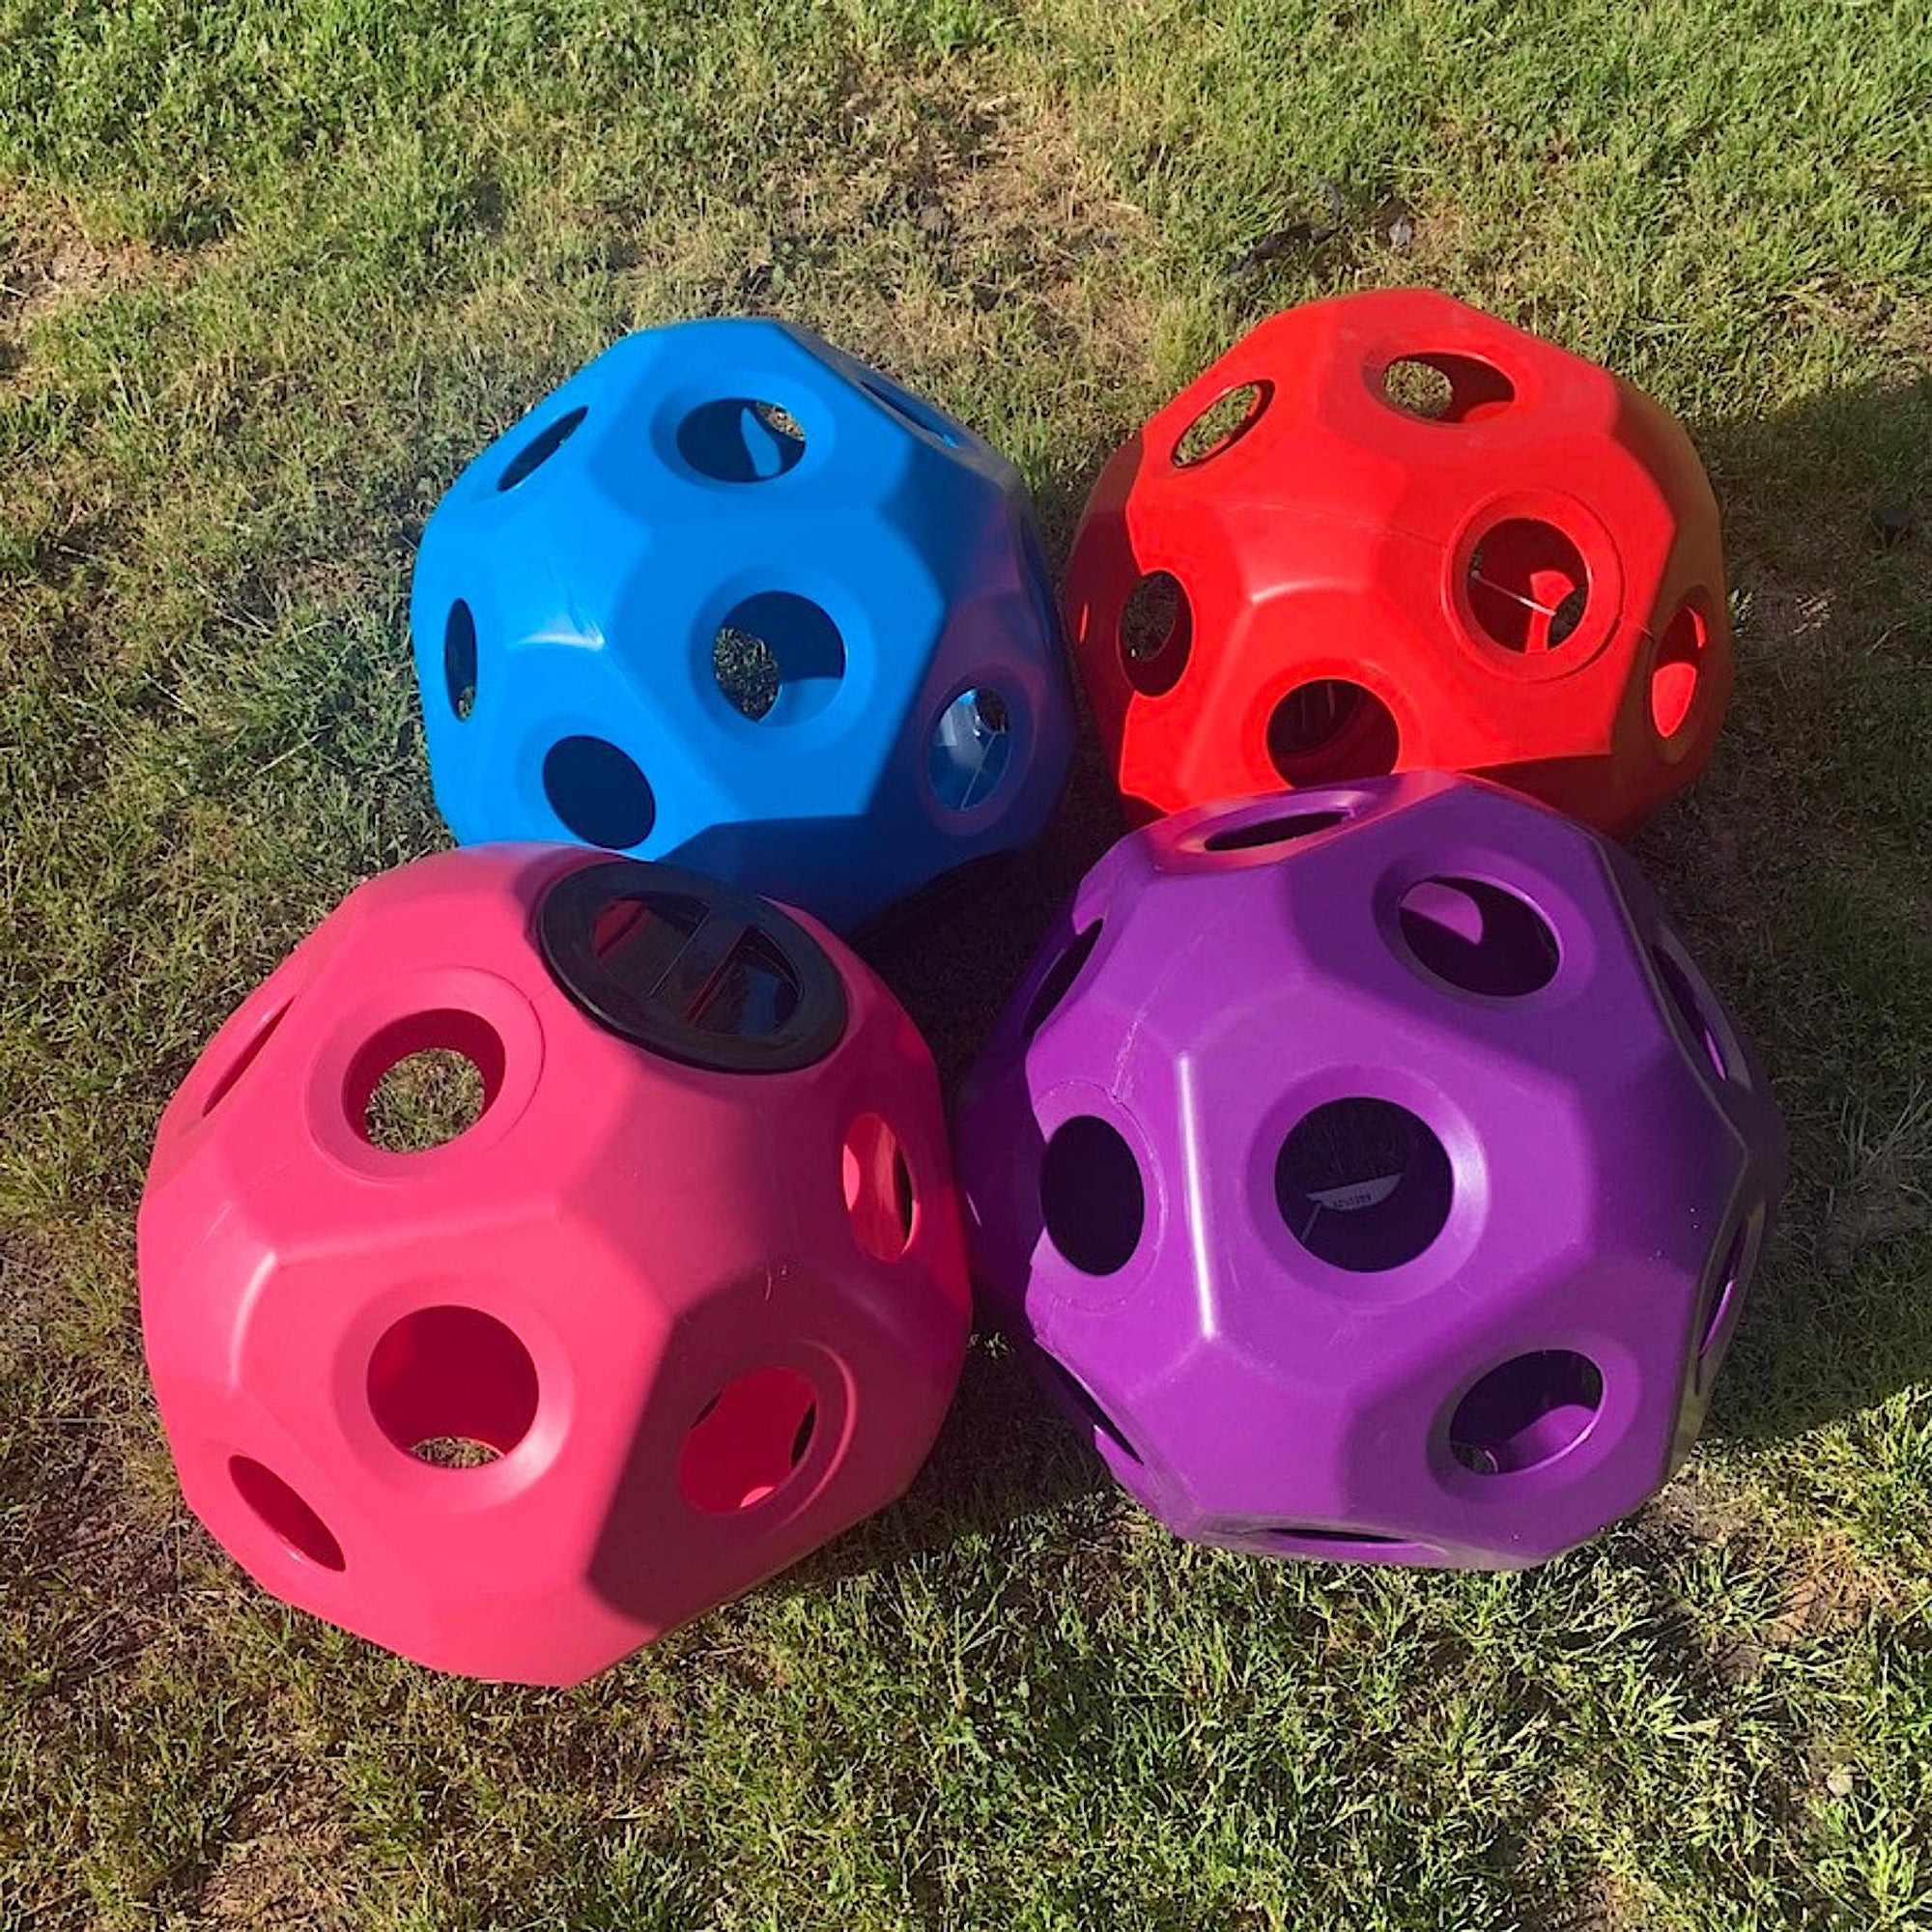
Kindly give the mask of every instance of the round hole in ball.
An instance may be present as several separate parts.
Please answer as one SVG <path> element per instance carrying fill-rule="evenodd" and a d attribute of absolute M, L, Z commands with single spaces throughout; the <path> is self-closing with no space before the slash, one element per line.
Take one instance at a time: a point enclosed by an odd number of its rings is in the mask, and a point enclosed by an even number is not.
<path fill-rule="evenodd" d="M 1037 1358 L 1051 1387 L 1070 1412 L 1130 1462 L 1139 1464 L 1144 1461 L 1123 1431 L 1082 1380 L 1058 1361 L 1042 1355 Z"/>
<path fill-rule="evenodd" d="M 873 1259 L 890 1264 L 899 1260 L 911 1243 L 916 1223 L 917 1207 L 909 1162 L 897 1135 L 878 1115 L 868 1113 L 861 1115 L 847 1131 L 841 1150 L 841 1178 L 844 1202 L 858 1246 Z"/>
<path fill-rule="evenodd" d="M 1287 784 L 1298 786 L 1346 781 L 1385 775 L 1395 770 L 1400 749 L 1399 729 L 1389 708 L 1372 690 L 1349 680 L 1328 678 L 1310 681 L 1286 692 L 1271 711 L 1266 731 L 1266 748 L 1273 767 Z"/>
<path fill-rule="evenodd" d="M 1687 601 L 1676 612 L 1657 641 L 1648 687 L 1652 724 L 1661 740 L 1670 741 L 1687 726 L 1694 703 L 1708 641 L 1708 624 L 1695 603 Z"/>
<path fill-rule="evenodd" d="M 1292 1236 L 1315 1258 L 1354 1273 L 1383 1272 L 1410 1263 L 1427 1251 L 1445 1226 L 1454 1198 L 1453 1170 L 1440 1139 L 1417 1115 L 1388 1099 L 1352 1095 L 1321 1104 L 1303 1117 L 1285 1138 L 1275 1164 L 1275 1190 L 1279 1211 Z"/>
<path fill-rule="evenodd" d="M 950 447 L 960 447 L 963 440 L 958 428 L 932 405 L 877 372 L 868 372 L 861 378 L 861 386 L 894 415 Z"/>
<path fill-rule="evenodd" d="M 1729 1078 L 1729 1067 L 1717 1029 L 1708 1016 L 1704 998 L 1693 984 L 1691 976 L 1670 952 L 1662 947 L 1653 947 L 1650 953 L 1665 997 L 1681 1022 L 1689 1040 L 1701 1050 L 1720 1081 Z"/>
<path fill-rule="evenodd" d="M 1224 392 L 1193 419 L 1175 445 L 1172 459 L 1176 469 L 1198 469 L 1224 453 L 1256 427 L 1266 410 L 1272 394 L 1271 384 L 1250 382 Z"/>
<path fill-rule="evenodd" d="M 843 638 L 830 614 L 810 599 L 785 591 L 767 591 L 741 601 L 726 613 L 713 641 L 713 673 L 721 692 L 744 718 L 776 726 L 800 723 L 822 712 L 836 696 L 847 667 Z"/>
<path fill-rule="evenodd" d="M 1339 810 L 1308 811 L 1278 814 L 1212 832 L 1203 841 L 1203 849 L 1213 854 L 1259 849 L 1293 842 L 1347 823 L 1349 813 Z"/>
<path fill-rule="evenodd" d="M 753 484 L 774 480 L 793 469 L 806 454 L 807 438 L 796 417 L 779 404 L 760 398 L 734 396 L 706 402 L 689 412 L 679 424 L 675 440 L 680 456 L 695 471 L 713 480 L 735 484 Z"/>
<path fill-rule="evenodd" d="M 539 1386 L 534 1360 L 509 1325 L 481 1310 L 454 1304 L 417 1309 L 386 1328 L 372 1353 L 366 1377 L 367 1401 L 376 1422 L 391 1444 L 419 1460 L 444 1466 L 476 1466 L 511 1453 L 528 1433 L 538 1409 Z"/>
<path fill-rule="evenodd" d="M 1354 1528 L 1291 1523 L 1270 1526 L 1258 1532 L 1279 1546 L 1285 1553 L 1320 1556 L 1344 1556 L 1350 1548 L 1370 1552 L 1383 1552 L 1411 1547 L 1406 1539 Z"/>
<path fill-rule="evenodd" d="M 341 1573 L 346 1568 L 343 1548 L 317 1512 L 283 1479 L 255 1460 L 240 1455 L 229 1458 L 228 1474 L 240 1497 L 269 1531 L 291 1552 L 323 1570 Z"/>
<path fill-rule="evenodd" d="M 1126 1140 L 1112 1124 L 1096 1116 L 1080 1114 L 1060 1124 L 1046 1144 L 1039 1183 L 1043 1227 L 1054 1248 L 1077 1270 L 1095 1276 L 1111 1275 L 1126 1265 L 1140 1243 L 1145 1218 L 1145 1189 L 1139 1166 Z"/>
<path fill-rule="evenodd" d="M 962 812 L 987 804 L 1011 767 L 1013 747 L 1012 720 L 1007 701 L 998 691 L 987 687 L 974 687 L 960 692 L 946 704 L 935 723 L 929 743 L 928 775 L 934 792 L 945 807 Z"/>
<path fill-rule="evenodd" d="M 364 1112 L 365 1137 L 372 1146 L 393 1152 L 425 1152 L 454 1140 L 474 1125 L 488 1103 L 483 1070 L 464 1053 L 450 1048 L 433 1047 L 406 1055 L 384 1071 L 371 1094 Z"/>
<path fill-rule="evenodd" d="M 1515 400 L 1515 388 L 1503 372 L 1482 358 L 1464 354 L 1429 354 L 1401 356 L 1388 365 L 1381 382 L 1382 398 L 1402 413 L 1444 424 L 1469 424 L 1498 414 Z"/>
<path fill-rule="evenodd" d="M 476 1123 L 500 1091 L 506 1060 L 502 1039 L 485 1018 L 461 1009 L 437 1009 L 406 1014 L 384 1025 L 355 1051 L 345 1076 L 343 1101 L 349 1120 L 370 1145 L 390 1152 L 420 1153 L 454 1140 Z"/>
<path fill-rule="evenodd" d="M 1193 623 L 1190 602 L 1180 581 L 1169 571 L 1156 571 L 1142 577 L 1132 589 L 1123 610 L 1121 630 L 1121 659 L 1131 686 L 1144 696 L 1158 696 L 1174 689 L 1184 672 L 1191 651 Z"/>
<path fill-rule="evenodd" d="M 702 1406 L 685 1438 L 679 1457 L 677 1478 L 680 1494 L 691 1507 L 707 1515 L 727 1515 L 757 1506 L 782 1489 L 807 1456 L 818 1425 L 816 1400 L 810 1381 L 793 1369 L 769 1367 L 739 1375 Z"/>
<path fill-rule="evenodd" d="M 542 782 L 547 799 L 565 831 L 585 844 L 622 850 L 638 846 L 648 837 L 655 822 L 655 798 L 647 780 L 630 755 L 604 738 L 577 734 L 556 741 L 543 759 Z"/>
<path fill-rule="evenodd" d="M 1727 1247 L 1721 1264 L 1712 1277 L 1704 1316 L 1699 1328 L 1698 1358 L 1701 1375 L 1724 1331 L 1730 1315 L 1743 1291 L 1744 1258 L 1749 1232 L 1748 1224 L 1740 1224 Z"/>
<path fill-rule="evenodd" d="M 1560 955 L 1555 933 L 1540 912 L 1521 895 L 1482 879 L 1449 876 L 1419 880 L 1401 895 L 1398 918 L 1403 938 L 1415 961 L 1435 978 L 1463 991 L 1500 998 L 1524 997 L 1548 984 L 1558 970 Z"/>
<path fill-rule="evenodd" d="M 468 721 L 473 711 L 477 691 L 478 668 L 477 637 L 472 611 L 465 600 L 459 599 L 453 603 L 446 618 L 443 658 L 446 696 L 451 713 L 458 722 Z"/>
<path fill-rule="evenodd" d="M 1022 1024 L 1022 1037 L 1031 1039 L 1066 997 L 1098 942 L 1104 923 L 1096 921 L 1078 932 L 1057 957 L 1042 980 L 1029 1007 Z"/>
<path fill-rule="evenodd" d="M 516 488 L 551 460 L 582 424 L 587 415 L 586 408 L 579 407 L 568 412 L 552 422 L 527 441 L 502 471 L 496 486 L 499 492 L 507 492 Z"/>
<path fill-rule="evenodd" d="M 228 1095 L 265 1049 L 287 1014 L 293 1002 L 284 999 L 254 1031 L 211 1086 L 202 1109 L 204 1118 L 211 1114 Z"/>
<path fill-rule="evenodd" d="M 1553 524 L 1534 518 L 1512 518 L 1499 523 L 1487 531 L 1471 554 L 1465 581 L 1468 603 L 1479 631 L 1492 644 L 1517 655 L 1541 655 L 1562 647 L 1580 626 L 1588 605 L 1589 582 L 1586 564 L 1577 545 Z"/>
<path fill-rule="evenodd" d="M 1449 1424 L 1449 1446 L 1458 1463 L 1485 1477 L 1518 1474 L 1543 1467 L 1579 1443 L 1594 1424 L 1604 1401 L 1604 1378 L 1595 1363 L 1578 1352 L 1561 1349 L 1538 1350 L 1510 1358 L 1482 1377 L 1457 1406 Z"/>

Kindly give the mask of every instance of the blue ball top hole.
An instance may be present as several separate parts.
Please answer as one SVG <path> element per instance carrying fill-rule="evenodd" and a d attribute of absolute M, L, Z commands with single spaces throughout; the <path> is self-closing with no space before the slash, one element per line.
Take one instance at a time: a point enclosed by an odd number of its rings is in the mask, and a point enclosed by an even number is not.
<path fill-rule="evenodd" d="M 702 404 L 685 416 L 676 431 L 676 445 L 681 458 L 697 473 L 713 480 L 741 485 L 772 481 L 787 473 L 803 459 L 807 446 L 806 434 L 796 417 L 780 404 L 759 398 L 728 397 Z"/>

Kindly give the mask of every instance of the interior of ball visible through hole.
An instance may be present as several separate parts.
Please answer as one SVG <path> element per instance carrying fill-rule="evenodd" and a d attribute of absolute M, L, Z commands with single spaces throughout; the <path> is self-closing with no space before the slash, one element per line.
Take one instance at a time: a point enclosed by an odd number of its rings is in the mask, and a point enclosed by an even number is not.
<path fill-rule="evenodd" d="M 1324 1102 L 1304 1115 L 1285 1137 L 1275 1164 L 1276 1205 L 1292 1236 L 1312 1255 L 1333 1266 L 1358 1273 L 1385 1272 L 1418 1259 L 1433 1244 L 1447 1222 L 1454 1196 L 1454 1172 L 1440 1138 L 1417 1114 L 1392 1101 L 1360 1094 Z"/>
<path fill-rule="evenodd" d="M 1529 1352 L 1508 1360 L 1482 1377 L 1458 1405 L 1449 1424 L 1449 1444 L 1456 1461 L 1474 1474 L 1495 1476 L 1522 1473 L 1543 1466 L 1582 1440 L 1601 1410 L 1605 1390 L 1602 1374 L 1590 1359 L 1573 1350 L 1556 1349 Z"/>
<path fill-rule="evenodd" d="M 1696 693 L 1709 634 L 1705 618 L 1693 603 L 1688 602 L 1679 609 L 1659 639 L 1654 652 L 1649 694 L 1652 724 L 1661 740 L 1674 738 L 1688 724 Z"/>
<path fill-rule="evenodd" d="M 283 1479 L 256 1460 L 239 1455 L 229 1458 L 228 1474 L 239 1496 L 262 1523 L 288 1550 L 326 1571 L 340 1572 L 345 1569 L 345 1555 L 338 1541 L 315 1510 Z"/>
<path fill-rule="evenodd" d="M 1573 636 L 1584 618 L 1589 595 L 1588 571 L 1577 546 L 1554 525 L 1532 518 L 1512 518 L 1497 524 L 1484 535 L 1471 554 L 1465 581 L 1471 613 L 1484 636 L 1497 647 L 1516 654 L 1539 655 L 1557 649 Z"/>
<path fill-rule="evenodd" d="M 507 1323 L 472 1306 L 443 1304 L 415 1310 L 387 1327 L 372 1353 L 366 1377 L 367 1400 L 378 1426 L 396 1447 L 425 1463 L 452 1468 L 479 1467 L 512 1452 L 526 1435 L 538 1411 L 539 1388 L 535 1360 Z"/>
<path fill-rule="evenodd" d="M 712 400 L 691 411 L 679 424 L 675 439 L 680 456 L 700 475 L 731 484 L 753 484 L 771 481 L 787 473 L 801 461 L 808 447 L 805 433 L 790 410 L 764 398 L 734 396 Z"/>
<path fill-rule="evenodd" d="M 576 734 L 559 739 L 545 755 L 541 778 L 546 798 L 567 833 L 583 843 L 623 851 L 642 843 L 655 825 L 655 795 L 642 771 L 622 748 L 591 734 Z"/>
<path fill-rule="evenodd" d="M 859 1117 L 847 1132 L 841 1151 L 841 1177 L 843 1196 L 855 1238 L 865 1253 L 885 1264 L 898 1261 L 910 1244 L 915 1225 L 916 1208 L 910 1168 L 899 1139 L 879 1116 L 868 1113 Z"/>
<path fill-rule="evenodd" d="M 1139 1464 L 1144 1461 L 1124 1433 L 1083 1381 L 1056 1360 L 1041 1353 L 1035 1358 L 1049 1381 L 1069 1409 L 1130 1462 Z"/>
<path fill-rule="evenodd" d="M 1719 1080 L 1729 1079 L 1730 1068 L 1715 1025 L 1707 1015 L 1704 1003 L 1686 971 L 1663 946 L 1652 948 L 1652 958 L 1665 993 L 1692 1041 L 1700 1047 Z"/>
<path fill-rule="evenodd" d="M 961 692 L 947 703 L 933 725 L 928 752 L 928 777 L 935 795 L 950 810 L 963 812 L 984 805 L 992 799 L 1011 765 L 1013 739 L 1011 716 L 1006 698 L 991 687 L 973 687 Z"/>
<path fill-rule="evenodd" d="M 1277 702 L 1266 724 L 1266 747 L 1271 763 L 1286 784 L 1303 786 L 1382 776 L 1394 770 L 1400 753 L 1399 730 L 1393 713 L 1374 692 L 1350 680 L 1326 678 L 1310 681 L 1289 690 Z"/>
<path fill-rule="evenodd" d="M 1741 1287 L 1741 1274 L 1748 1232 L 1748 1225 L 1740 1225 L 1729 1243 L 1722 1263 L 1714 1279 L 1706 1316 L 1701 1325 L 1698 1352 L 1700 1366 L 1711 1353 L 1724 1328 L 1727 1318 Z"/>
<path fill-rule="evenodd" d="M 1078 932 L 1057 957 L 1042 980 L 1022 1023 L 1022 1036 L 1030 1039 L 1064 1001 L 1098 942 L 1103 923 L 1096 921 Z"/>
<path fill-rule="evenodd" d="M 1524 997 L 1549 983 L 1561 961 L 1555 933 L 1542 914 L 1522 895 L 1484 880 L 1461 877 L 1431 877 L 1417 882 L 1402 894 L 1397 914 L 1402 935 L 1412 955 L 1431 975 L 1463 991 L 1500 998 Z"/>
<path fill-rule="evenodd" d="M 1123 1268 L 1139 1246 L 1145 1221 L 1146 1196 L 1139 1164 L 1126 1139 L 1108 1122 L 1094 1115 L 1078 1115 L 1060 1124 L 1047 1141 L 1040 1168 L 1039 1194 L 1044 1233 L 1060 1255 L 1077 1270 L 1100 1277 Z"/>
<path fill-rule="evenodd" d="M 728 1515 L 754 1507 L 775 1495 L 806 1459 L 817 1429 L 817 1404 L 810 1382 L 795 1370 L 775 1367 L 751 1371 L 732 1379 L 704 1406 L 688 1432 L 679 1456 L 677 1479 L 681 1496 L 694 1508 L 707 1515 Z"/>
<path fill-rule="evenodd" d="M 1128 596 L 1121 622 L 1121 655 L 1129 683 L 1143 696 L 1157 696 L 1173 689 L 1185 669 L 1192 644 L 1192 612 L 1184 588 L 1171 572 L 1155 571 L 1141 578 Z"/>

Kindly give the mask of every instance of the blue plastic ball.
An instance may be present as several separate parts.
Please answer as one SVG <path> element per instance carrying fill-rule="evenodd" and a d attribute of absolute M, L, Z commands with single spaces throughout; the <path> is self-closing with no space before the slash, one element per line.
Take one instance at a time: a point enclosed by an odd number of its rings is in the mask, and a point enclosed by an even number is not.
<path fill-rule="evenodd" d="M 1034 513 L 1016 469 L 986 443 L 926 403 L 801 327 L 766 321 L 719 319 L 644 331 L 616 342 L 468 466 L 428 522 L 415 566 L 411 613 L 436 800 L 459 841 L 566 838 L 695 867 L 801 907 L 847 930 L 965 864 L 1037 839 L 1063 787 L 1076 726 Z"/>

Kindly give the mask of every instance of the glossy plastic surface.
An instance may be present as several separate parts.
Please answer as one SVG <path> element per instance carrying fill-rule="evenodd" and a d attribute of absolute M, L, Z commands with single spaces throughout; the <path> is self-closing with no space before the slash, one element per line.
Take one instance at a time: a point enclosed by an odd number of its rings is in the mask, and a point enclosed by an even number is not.
<path fill-rule="evenodd" d="M 1094 490 L 1073 547 L 1064 596 L 1070 639 L 1124 799 L 1143 817 L 1224 798 L 1415 768 L 1496 777 L 1614 835 L 1626 832 L 1705 768 L 1729 697 L 1731 662 L 1718 509 L 1696 454 L 1674 418 L 1610 372 L 1438 294 L 1410 290 L 1350 296 L 1283 312 L 1246 336 L 1114 456 Z"/>
<path fill-rule="evenodd" d="M 1783 1181 L 1785 1132 L 1758 1064 L 1630 861 L 1607 841 L 1532 803 L 1476 780 L 1415 774 L 1188 812 L 1127 836 L 1088 876 L 1002 1018 L 963 1098 L 957 1144 L 974 1265 L 989 1315 L 1015 1335 L 1125 1488 L 1182 1536 L 1278 1554 L 1492 1567 L 1527 1565 L 1582 1542 L 1654 1492 L 1694 1440 Z"/>
<path fill-rule="evenodd" d="M 962 426 L 804 329 L 769 321 L 717 320 L 647 330 L 617 342 L 481 454 L 454 483 L 425 529 L 413 576 L 412 624 L 436 797 L 459 840 L 572 839 L 687 865 L 798 905 L 846 931 L 967 862 L 1032 843 L 1061 792 L 1072 749 L 1073 710 L 1032 510 L 1013 466 Z"/>
<path fill-rule="evenodd" d="M 604 861 L 581 848 L 496 844 L 437 855 L 355 892 L 223 1026 L 162 1118 L 139 1222 L 143 1329 L 152 1378 L 187 1502 L 265 1589 L 434 1668 L 489 1678 L 569 1684 L 755 1584 L 898 1495 L 924 1459 L 952 1395 L 967 1337 L 970 1299 L 936 1074 L 912 1023 L 867 969 L 810 919 L 748 922 L 741 899 L 653 867 L 620 867 L 595 923 L 600 966 L 678 1037 L 680 1058 L 650 1053 L 599 1023 L 549 971 L 534 939 L 551 888 Z M 402 1064 L 467 1074 L 481 1112 L 457 1137 L 416 1151 L 379 1142 L 385 1076 Z M 814 1050 L 751 1073 L 692 1064 L 789 1025 L 810 996 Z M 818 966 L 836 973 L 843 1021 L 825 1034 Z"/>

